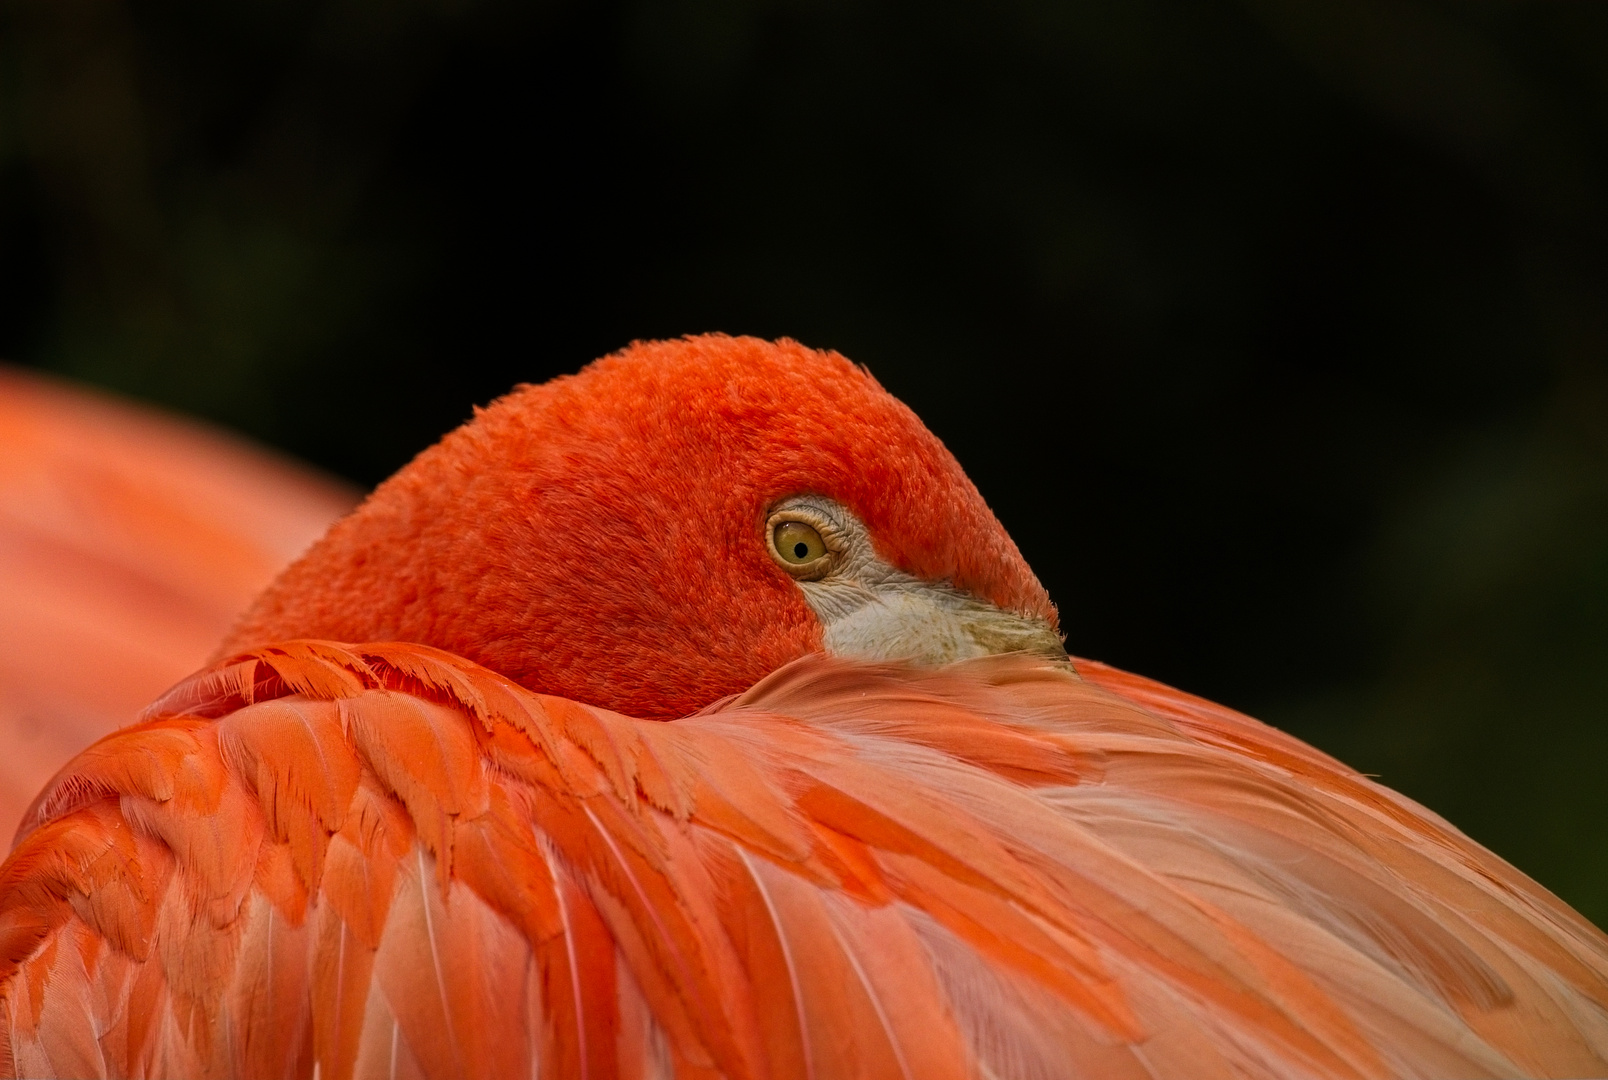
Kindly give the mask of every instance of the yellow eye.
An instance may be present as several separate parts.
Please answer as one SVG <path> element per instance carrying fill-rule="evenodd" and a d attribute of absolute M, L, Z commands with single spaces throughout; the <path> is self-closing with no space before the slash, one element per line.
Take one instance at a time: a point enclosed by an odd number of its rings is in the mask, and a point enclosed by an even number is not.
<path fill-rule="evenodd" d="M 773 542 L 776 553 L 783 562 L 796 566 L 803 566 L 818 560 L 827 554 L 827 548 L 819 532 L 811 526 L 801 521 L 788 520 L 776 524 L 773 533 Z"/>

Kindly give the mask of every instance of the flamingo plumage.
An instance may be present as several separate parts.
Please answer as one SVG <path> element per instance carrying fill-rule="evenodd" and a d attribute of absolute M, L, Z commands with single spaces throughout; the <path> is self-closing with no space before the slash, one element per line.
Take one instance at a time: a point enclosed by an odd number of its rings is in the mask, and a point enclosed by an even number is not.
<path fill-rule="evenodd" d="M 571 377 L 508 395 L 387 482 L 269 587 L 207 666 L 65 767 L 40 793 L 0 874 L 0 1066 L 13 1075 L 740 1077 L 1358 1077 L 1587 1076 L 1608 1072 L 1608 938 L 1548 892 L 1430 812 L 1279 731 L 1184 693 L 1061 652 L 1050 600 L 956 462 L 908 410 L 842 357 L 783 342 L 714 336 L 634 346 Z"/>

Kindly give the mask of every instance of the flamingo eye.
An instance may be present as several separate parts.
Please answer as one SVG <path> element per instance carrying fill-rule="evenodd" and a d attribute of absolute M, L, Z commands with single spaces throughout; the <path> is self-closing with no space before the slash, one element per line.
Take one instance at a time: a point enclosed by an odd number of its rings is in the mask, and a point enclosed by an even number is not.
<path fill-rule="evenodd" d="M 775 525 L 772 535 L 773 547 L 778 558 L 790 567 L 803 568 L 823 558 L 828 550 L 818 530 L 804 522 L 795 520 L 786 520 Z"/>
<path fill-rule="evenodd" d="M 821 506 L 827 501 L 806 496 L 794 498 L 774 508 L 766 522 L 764 535 L 769 547 L 769 553 L 776 563 L 792 577 L 800 581 L 817 581 L 835 573 L 847 552 L 844 536 L 831 511 L 835 504 Z"/>

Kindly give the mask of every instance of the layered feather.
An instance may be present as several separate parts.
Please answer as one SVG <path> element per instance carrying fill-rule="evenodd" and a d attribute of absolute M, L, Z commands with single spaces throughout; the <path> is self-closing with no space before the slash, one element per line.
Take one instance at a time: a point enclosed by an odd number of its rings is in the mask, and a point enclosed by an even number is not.
<path fill-rule="evenodd" d="M 677 722 L 647 722 L 529 691 L 474 664 L 422 646 L 293 642 L 251 653 L 181 683 L 137 726 L 110 736 L 72 762 L 38 798 L 0 880 L 0 1065 L 9 1075 L 706 1077 L 1371 1077 L 1578 1076 L 1608 1073 L 1608 939 L 1549 894 L 1432 814 L 1258 722 L 1100 665 L 1078 662 L 1077 673 L 1006 656 L 930 671 L 811 658 L 789 665 L 744 694 Z"/>

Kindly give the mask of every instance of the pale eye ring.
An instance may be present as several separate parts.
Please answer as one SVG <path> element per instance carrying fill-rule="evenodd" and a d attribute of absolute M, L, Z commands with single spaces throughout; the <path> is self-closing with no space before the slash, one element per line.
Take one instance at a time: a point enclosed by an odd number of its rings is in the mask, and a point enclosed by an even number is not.
<path fill-rule="evenodd" d="M 797 578 L 812 579 L 824 575 L 830 567 L 834 553 L 820 527 L 814 522 L 795 512 L 782 511 L 772 515 L 766 526 L 771 556 L 789 573 Z"/>

